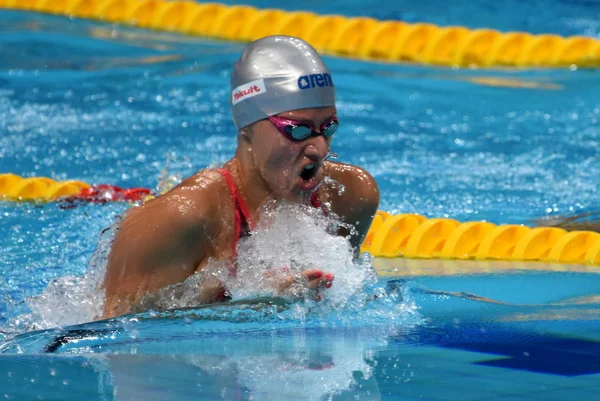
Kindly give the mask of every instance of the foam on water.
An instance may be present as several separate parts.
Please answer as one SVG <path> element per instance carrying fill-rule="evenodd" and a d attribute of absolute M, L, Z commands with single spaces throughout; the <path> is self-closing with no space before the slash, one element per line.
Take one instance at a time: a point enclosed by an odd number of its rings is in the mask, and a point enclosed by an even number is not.
<path fill-rule="evenodd" d="M 335 277 L 334 285 L 323 292 L 327 301 L 333 305 L 341 306 L 361 290 L 364 284 L 375 280 L 375 272 L 363 260 L 353 261 L 354 252 L 348 240 L 335 234 L 340 222 L 332 216 L 324 216 L 319 209 L 284 204 L 272 207 L 268 207 L 254 234 L 241 240 L 238 249 L 237 275 L 228 275 L 220 277 L 225 283 L 234 298 L 262 295 L 277 295 L 277 282 L 291 274 L 298 276 L 305 270 L 317 268 L 326 273 L 332 273 Z M 303 281 L 299 279 L 292 287 L 289 295 L 308 296 Z M 265 275 L 269 276 L 265 281 Z"/>
<path fill-rule="evenodd" d="M 276 320 L 306 321 L 307 316 L 317 320 L 326 318 L 328 324 L 352 324 L 368 305 L 370 319 L 392 322 L 416 311 L 405 298 L 407 294 L 388 292 L 378 280 L 367 254 L 357 258 L 348 238 L 337 235 L 338 228 L 344 224 L 334 215 L 324 216 L 321 210 L 297 205 L 268 203 L 264 207 L 256 230 L 238 243 L 238 257 L 235 274 L 231 274 L 231 266 L 223 261 L 210 261 L 207 267 L 180 283 L 169 286 L 150 296 L 134 312 L 143 312 L 148 309 L 163 310 L 198 306 L 197 296 L 199 285 L 206 280 L 221 280 L 233 301 L 266 297 L 285 297 L 291 304 Z M 115 230 L 119 226 L 117 222 L 103 230 L 96 250 L 89 263 L 87 273 L 82 276 L 66 275 L 51 281 L 43 293 L 26 300 L 31 312 L 17 317 L 9 326 L 14 333 L 75 325 L 96 320 L 101 314 L 104 298 L 101 286 Z M 303 271 L 316 268 L 335 275 L 332 288 L 309 289 Z M 281 281 L 294 276 L 294 283 L 282 293 L 278 288 Z M 214 313 L 230 313 L 218 311 Z"/>
<path fill-rule="evenodd" d="M 197 305 L 197 292 L 200 285 L 210 280 L 221 280 L 233 301 L 269 297 L 283 297 L 291 302 L 291 307 L 281 314 L 281 318 L 304 321 L 307 316 L 318 318 L 327 317 L 328 324 L 349 324 L 357 317 L 350 312 L 360 313 L 371 300 L 378 300 L 368 305 L 372 310 L 370 316 L 392 322 L 414 308 L 406 307 L 409 303 L 401 301 L 408 295 L 395 292 L 389 293 L 378 280 L 369 256 L 365 254 L 357 258 L 348 238 L 337 235 L 338 228 L 345 224 L 334 215 L 324 216 L 320 209 L 283 203 L 268 203 L 262 207 L 261 219 L 251 235 L 240 240 L 237 250 L 238 256 L 234 275 L 230 265 L 222 261 L 211 261 L 202 271 L 191 276 L 185 282 L 166 287 L 155 296 L 151 296 L 148 304 L 160 310 L 190 307 Z M 331 288 L 309 289 L 302 273 L 310 269 L 319 269 L 336 277 Z M 280 283 L 293 276 L 295 282 L 282 293 L 279 288 Z"/>
<path fill-rule="evenodd" d="M 50 282 L 44 292 L 38 296 L 30 297 L 26 301 L 32 312 L 18 317 L 11 325 L 18 331 L 26 331 L 73 325 L 95 320 L 101 314 L 104 301 L 104 293 L 100 286 L 106 270 L 107 261 L 115 230 L 118 223 L 114 223 L 101 233 L 97 248 L 89 262 L 86 274 L 82 276 L 74 276 L 68 275 L 57 278 Z"/>

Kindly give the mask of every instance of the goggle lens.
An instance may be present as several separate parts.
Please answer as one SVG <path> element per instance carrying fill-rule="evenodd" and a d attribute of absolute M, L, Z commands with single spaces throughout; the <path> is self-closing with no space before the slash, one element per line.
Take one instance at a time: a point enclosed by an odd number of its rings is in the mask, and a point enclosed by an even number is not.
<path fill-rule="evenodd" d="M 330 137 L 336 132 L 339 124 L 337 118 L 333 117 L 328 123 L 322 125 L 320 132 L 316 132 L 313 127 L 305 124 L 297 123 L 291 120 L 281 119 L 277 117 L 269 117 L 269 120 L 277 127 L 279 131 L 285 134 L 294 140 L 299 141 L 306 139 L 311 136 L 323 135 L 326 139 Z"/>

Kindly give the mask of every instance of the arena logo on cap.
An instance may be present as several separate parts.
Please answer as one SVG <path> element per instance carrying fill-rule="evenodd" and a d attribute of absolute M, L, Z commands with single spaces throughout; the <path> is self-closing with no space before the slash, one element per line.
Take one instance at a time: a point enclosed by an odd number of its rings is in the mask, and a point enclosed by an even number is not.
<path fill-rule="evenodd" d="M 260 95 L 267 92 L 263 79 L 259 79 L 239 86 L 232 91 L 232 104 L 234 105 L 248 98 L 255 96 Z"/>
<path fill-rule="evenodd" d="M 304 75 L 299 77 L 297 82 L 299 88 L 303 90 L 316 87 L 333 87 L 334 85 L 330 73 L 323 73 L 321 74 L 314 74 Z"/>

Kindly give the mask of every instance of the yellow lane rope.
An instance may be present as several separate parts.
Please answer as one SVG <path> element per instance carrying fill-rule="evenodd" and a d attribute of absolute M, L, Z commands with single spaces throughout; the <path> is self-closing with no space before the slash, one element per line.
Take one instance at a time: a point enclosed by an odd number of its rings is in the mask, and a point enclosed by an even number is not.
<path fill-rule="evenodd" d="M 532 228 L 522 225 L 497 225 L 484 221 L 462 222 L 447 218 L 429 218 L 416 214 L 402 214 L 392 215 L 384 211 L 378 211 L 360 249 L 380 258 L 395 258 L 467 260 L 539 261 L 549 263 L 560 263 L 600 265 L 600 234 L 592 231 L 569 231 L 554 227 L 540 227 Z M 14 174 L 0 174 L 0 200 L 32 201 L 47 202 L 78 195 L 83 189 L 91 188 L 89 184 L 79 181 L 57 181 L 44 177 L 24 178 Z"/>
<path fill-rule="evenodd" d="M 591 37 L 581 36 L 563 37 L 552 34 L 535 35 L 524 32 L 501 32 L 491 29 L 470 29 L 459 26 L 442 27 L 427 23 L 407 23 L 399 21 L 385 21 L 364 17 L 346 17 L 338 15 L 320 15 L 310 12 L 291 12 L 275 9 L 259 9 L 249 6 L 229 6 L 217 3 L 201 3 L 192 1 L 143 0 L 0 0 L 0 8 L 20 9 L 96 20 L 219 39 L 247 42 L 272 34 L 285 34 L 299 37 L 309 42 L 321 53 L 361 59 L 395 62 L 417 63 L 443 66 L 480 67 L 561 67 L 596 68 L 600 65 L 600 41 Z"/>

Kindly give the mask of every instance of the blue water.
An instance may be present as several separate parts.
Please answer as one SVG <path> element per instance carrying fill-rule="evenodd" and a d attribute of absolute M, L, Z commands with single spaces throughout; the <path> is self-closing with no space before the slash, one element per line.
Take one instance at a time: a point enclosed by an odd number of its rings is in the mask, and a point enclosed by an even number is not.
<path fill-rule="evenodd" d="M 434 400 L 597 399 L 600 368 L 600 280 L 597 273 L 516 271 L 479 275 L 464 270 L 461 275 L 422 275 L 380 278 L 380 286 L 393 296 L 368 302 L 364 310 L 312 312 L 299 321 L 294 308 L 232 307 L 150 314 L 27 334 L 17 319 L 30 311 L 26 298 L 42 293 L 53 279 L 85 273 L 101 231 L 129 206 L 121 204 L 88 205 L 66 210 L 55 205 L 0 202 L 0 369 L 0 395 L 7 399 L 236 399 Z M 392 213 L 411 212 L 433 217 L 529 224 L 538 217 L 598 210 L 597 189 L 600 104 L 600 77 L 595 70 L 464 70 L 361 62 L 329 57 L 326 61 L 336 82 L 341 125 L 333 144 L 340 161 L 361 165 L 374 175 L 382 191 L 381 209 Z M 28 13 L 0 11 L 0 172 L 156 189 L 165 169 L 170 176 L 185 177 L 204 167 L 220 164 L 233 155 L 235 134 L 227 99 L 230 68 L 242 49 L 241 45 Z M 598 35 L 599 2 L 461 2 L 441 7 L 438 2 L 399 2 L 396 6 L 363 2 L 306 2 L 301 7 L 318 12 L 435 23 L 562 34 Z M 474 82 L 472 78 L 491 78 L 510 86 L 492 86 Z M 514 80 L 525 81 L 527 88 L 515 87 Z M 284 3 L 276 8 L 300 9 Z"/>

